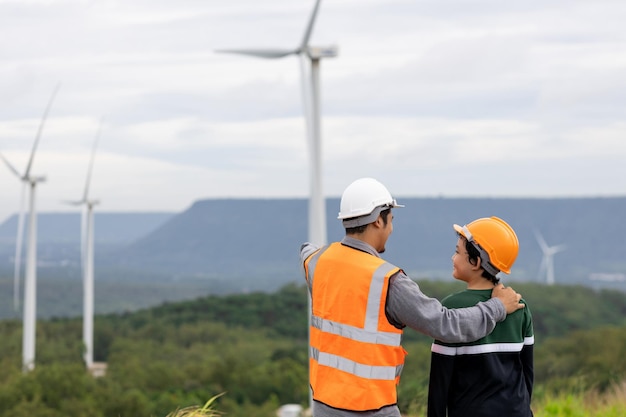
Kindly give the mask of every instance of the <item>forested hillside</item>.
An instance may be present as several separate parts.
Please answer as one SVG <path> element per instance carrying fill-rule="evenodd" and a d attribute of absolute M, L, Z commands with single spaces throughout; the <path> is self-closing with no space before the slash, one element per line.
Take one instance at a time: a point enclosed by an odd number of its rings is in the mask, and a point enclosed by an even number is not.
<path fill-rule="evenodd" d="M 37 365 L 33 373 L 21 374 L 21 329 L 18 321 L 0 321 L 0 416 L 88 417 L 160 417 L 179 407 L 201 404 L 217 393 L 227 393 L 219 399 L 220 409 L 232 417 L 273 417 L 278 406 L 285 403 L 308 404 L 306 287 L 290 284 L 273 293 L 258 293 L 203 297 L 187 302 L 165 304 L 155 308 L 121 314 L 99 315 L 95 322 L 96 360 L 108 362 L 107 376 L 95 379 L 86 373 L 81 363 L 81 319 L 59 319 L 39 321 L 37 338 Z M 591 291 L 583 286 L 515 285 L 530 305 L 536 325 L 536 402 L 553 393 L 574 393 L 592 389 L 607 390 L 626 379 L 626 298 L 622 293 L 610 291 Z M 404 345 L 409 354 L 400 386 L 400 408 L 411 415 L 422 415 L 426 399 L 431 340 L 407 329 Z M 458 284 L 424 281 L 419 283 L 425 293 L 439 297 L 461 288 Z"/>

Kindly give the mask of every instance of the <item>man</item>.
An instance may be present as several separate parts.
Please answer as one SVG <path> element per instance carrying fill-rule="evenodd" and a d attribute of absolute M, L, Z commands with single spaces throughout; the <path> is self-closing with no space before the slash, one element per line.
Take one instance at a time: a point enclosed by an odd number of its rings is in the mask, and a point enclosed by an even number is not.
<path fill-rule="evenodd" d="M 341 199 L 339 216 L 347 233 L 341 242 L 335 242 L 321 249 L 307 242 L 301 246 L 301 258 L 311 299 L 310 358 L 309 368 L 314 417 L 400 417 L 396 389 L 404 363 L 405 352 L 401 345 L 402 329 L 407 326 L 434 338 L 450 343 L 476 340 L 490 333 L 498 322 L 504 320 L 507 314 L 523 307 L 520 303 L 521 296 L 511 289 L 500 285 L 495 288 L 491 299 L 469 308 L 449 310 L 443 307 L 439 301 L 423 294 L 418 285 L 399 268 L 383 260 L 380 256 L 393 229 L 391 208 L 400 207 L 383 184 L 372 178 L 360 178 L 346 188 Z"/>

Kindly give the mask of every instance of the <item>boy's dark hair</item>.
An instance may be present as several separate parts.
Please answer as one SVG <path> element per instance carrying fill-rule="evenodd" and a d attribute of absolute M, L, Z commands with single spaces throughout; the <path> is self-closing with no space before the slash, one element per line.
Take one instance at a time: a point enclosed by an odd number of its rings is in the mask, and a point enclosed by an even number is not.
<path fill-rule="evenodd" d="M 359 234 L 364 232 L 367 226 L 368 225 L 362 225 L 357 227 L 347 228 L 345 230 L 346 234 Z M 388 208 L 384 210 L 383 209 L 380 213 L 381 218 L 382 216 L 383 223 L 386 227 L 388 219 L 388 216 L 392 208 Z"/>
<path fill-rule="evenodd" d="M 478 249 L 462 235 L 457 233 L 458 236 L 462 238 L 465 243 L 466 250 L 468 254 L 469 261 L 472 265 L 476 265 L 480 256 Z M 500 279 L 486 271 L 483 267 L 481 276 L 496 285 L 500 282 Z"/>

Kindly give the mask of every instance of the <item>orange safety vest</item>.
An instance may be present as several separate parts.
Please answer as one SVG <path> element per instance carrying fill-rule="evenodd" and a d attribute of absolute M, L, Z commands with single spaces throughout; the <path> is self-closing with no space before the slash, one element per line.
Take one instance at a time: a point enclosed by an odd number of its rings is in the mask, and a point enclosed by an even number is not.
<path fill-rule="evenodd" d="M 402 331 L 389 323 L 385 314 L 385 305 L 390 277 L 400 269 L 378 257 L 338 243 L 334 243 L 310 255 L 303 263 L 311 297 L 310 360 L 309 373 L 313 399 L 335 408 L 356 411 L 376 410 L 397 403 L 396 387 L 399 382 L 406 352 L 401 346 Z"/>

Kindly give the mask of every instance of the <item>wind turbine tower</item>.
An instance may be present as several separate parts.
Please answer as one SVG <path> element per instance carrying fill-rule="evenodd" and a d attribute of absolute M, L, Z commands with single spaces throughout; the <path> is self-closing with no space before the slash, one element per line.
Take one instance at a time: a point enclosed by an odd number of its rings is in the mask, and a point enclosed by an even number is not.
<path fill-rule="evenodd" d="M 307 139 L 309 155 L 310 186 L 308 233 L 308 238 L 310 242 L 320 245 L 327 243 L 325 202 L 322 187 L 322 175 L 320 113 L 320 82 L 319 78 L 320 62 L 322 58 L 337 57 L 337 46 L 321 47 L 311 47 L 309 42 L 321 0 L 317 0 L 312 12 L 302 40 L 299 46 L 294 49 L 240 49 L 218 50 L 216 52 L 248 55 L 268 59 L 277 59 L 296 54 L 300 58 L 302 82 L 302 93 L 303 107 L 307 129 Z"/>
<path fill-rule="evenodd" d="M 101 128 L 101 124 L 96 135 L 93 145 L 89 164 L 83 196 L 81 200 L 69 202 L 73 205 L 83 206 L 81 222 L 81 262 L 83 278 L 83 328 L 84 360 L 87 369 L 93 368 L 93 331 L 94 301 L 94 228 L 93 209 L 100 201 L 89 199 L 89 191 L 96 150 L 100 135 Z"/>
<path fill-rule="evenodd" d="M 309 154 L 309 180 L 310 186 L 308 224 L 308 241 L 321 246 L 327 243 L 325 202 L 322 186 L 322 176 L 320 112 L 320 82 L 319 78 L 320 62 L 322 58 L 337 57 L 337 47 L 310 47 L 309 42 L 321 0 L 316 1 L 300 45 L 294 49 L 270 49 L 220 50 L 216 52 L 248 55 L 268 59 L 277 59 L 292 55 L 296 55 L 300 58 L 302 99 L 306 126 L 306 135 Z M 311 311 L 311 300 L 308 296 L 308 310 Z M 309 407 L 312 403 L 311 391 L 309 392 Z M 309 313 L 308 318 L 310 328 L 311 318 Z"/>
<path fill-rule="evenodd" d="M 36 187 L 38 183 L 45 181 L 45 177 L 32 175 L 31 171 L 36 151 L 48 114 L 60 86 L 57 85 L 49 101 L 41 120 L 25 172 L 21 174 L 2 154 L 0 157 L 4 162 L 23 184 L 23 188 L 16 241 L 16 246 L 14 285 L 14 301 L 16 310 L 18 306 L 17 297 L 19 286 L 21 255 L 23 232 L 24 200 L 26 187 L 29 191 L 29 209 L 25 275 L 23 317 L 23 358 L 22 365 L 25 372 L 33 370 L 35 366 L 36 309 L 36 293 L 37 279 L 36 275 L 37 257 L 37 224 L 36 201 Z"/>
<path fill-rule="evenodd" d="M 542 261 L 540 266 L 539 275 L 541 277 L 545 271 L 546 284 L 550 285 L 554 285 L 555 281 L 554 266 L 554 255 L 559 252 L 565 250 L 566 246 L 562 245 L 548 246 L 542 235 L 537 231 L 535 231 L 537 241 L 540 246 L 543 253 Z"/>

